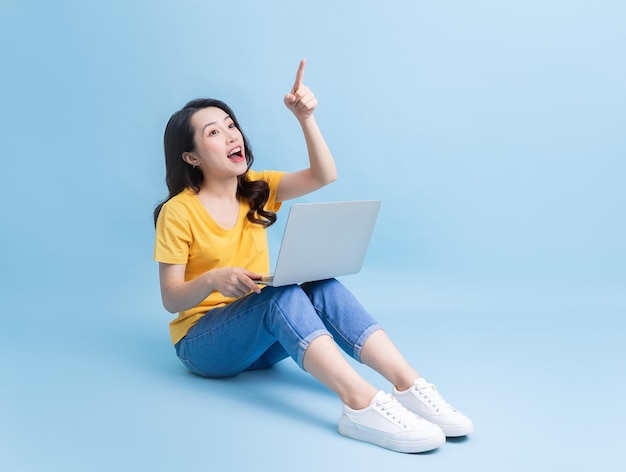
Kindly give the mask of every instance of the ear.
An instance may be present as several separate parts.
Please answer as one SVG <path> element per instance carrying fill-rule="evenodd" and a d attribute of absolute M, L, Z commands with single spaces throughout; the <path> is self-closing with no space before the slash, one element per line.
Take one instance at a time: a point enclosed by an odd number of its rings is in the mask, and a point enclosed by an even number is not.
<path fill-rule="evenodd" d="M 190 152 L 184 152 L 182 155 L 182 159 L 188 164 L 193 166 L 197 166 L 199 163 L 197 158 Z"/>

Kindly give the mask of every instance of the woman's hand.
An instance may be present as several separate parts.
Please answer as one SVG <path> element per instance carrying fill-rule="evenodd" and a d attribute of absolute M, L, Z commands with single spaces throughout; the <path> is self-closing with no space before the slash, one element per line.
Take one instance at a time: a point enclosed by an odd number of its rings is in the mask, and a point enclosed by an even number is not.
<path fill-rule="evenodd" d="M 293 112 L 296 117 L 300 122 L 312 116 L 318 102 L 313 93 L 307 86 L 303 85 L 303 79 L 306 62 L 303 58 L 299 65 L 294 85 L 290 93 L 286 94 L 284 98 L 284 102 L 288 109 Z"/>
<path fill-rule="evenodd" d="M 251 292 L 260 293 L 261 289 L 254 280 L 260 280 L 261 276 L 245 269 L 236 267 L 228 267 L 226 268 L 214 269 L 210 271 L 211 285 L 224 296 L 232 298 L 238 298 Z"/>

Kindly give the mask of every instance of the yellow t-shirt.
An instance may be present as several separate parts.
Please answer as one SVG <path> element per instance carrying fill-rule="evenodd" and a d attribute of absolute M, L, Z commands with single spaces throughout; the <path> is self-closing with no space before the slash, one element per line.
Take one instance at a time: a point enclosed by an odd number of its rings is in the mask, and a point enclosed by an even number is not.
<path fill-rule="evenodd" d="M 241 201 L 238 219 L 234 228 L 225 230 L 216 223 L 191 189 L 186 189 L 164 204 L 157 220 L 154 260 L 170 264 L 186 264 L 185 280 L 191 280 L 211 269 L 227 267 L 242 267 L 256 273 L 264 274 L 269 273 L 269 252 L 265 227 L 248 221 L 247 214 L 250 208 L 248 202 Z M 211 309 L 226 305 L 234 300 L 215 291 L 196 307 L 179 313 L 177 318 L 170 323 L 170 334 L 174 344 L 184 337 L 190 328 Z M 248 180 L 264 180 L 269 184 L 270 195 L 264 209 L 277 212 L 281 205 L 275 201 L 277 189 L 284 173 L 276 171 L 257 172 L 248 170 Z"/>

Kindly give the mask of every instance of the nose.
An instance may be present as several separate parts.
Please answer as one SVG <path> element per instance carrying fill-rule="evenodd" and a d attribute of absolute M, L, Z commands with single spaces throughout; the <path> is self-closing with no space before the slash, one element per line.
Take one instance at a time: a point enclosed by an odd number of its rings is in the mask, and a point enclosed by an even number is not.
<path fill-rule="evenodd" d="M 236 133 L 232 132 L 227 138 L 227 143 L 231 143 L 236 141 L 237 140 L 237 136 Z"/>

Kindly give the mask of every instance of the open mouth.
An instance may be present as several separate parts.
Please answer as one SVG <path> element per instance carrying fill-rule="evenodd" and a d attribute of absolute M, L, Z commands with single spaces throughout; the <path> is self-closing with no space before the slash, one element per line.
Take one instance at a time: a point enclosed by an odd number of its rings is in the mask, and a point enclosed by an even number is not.
<path fill-rule="evenodd" d="M 227 157 L 231 160 L 237 162 L 244 160 L 245 157 L 243 151 L 242 147 L 238 147 L 234 148 L 229 152 Z"/>

